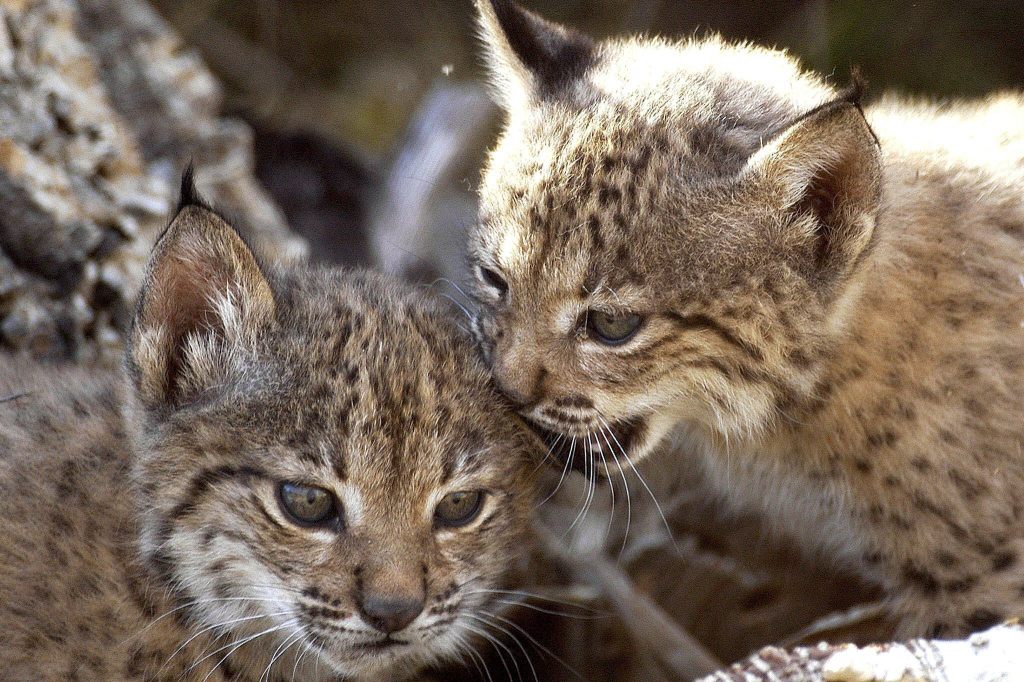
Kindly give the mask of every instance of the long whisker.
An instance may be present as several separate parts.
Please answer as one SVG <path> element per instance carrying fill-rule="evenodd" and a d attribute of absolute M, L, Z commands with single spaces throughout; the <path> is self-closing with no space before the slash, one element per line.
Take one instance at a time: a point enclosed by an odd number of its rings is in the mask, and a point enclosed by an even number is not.
<path fill-rule="evenodd" d="M 614 483 L 609 477 L 609 487 L 611 510 L 609 514 L 608 522 L 606 528 L 604 543 L 606 546 L 613 525 L 615 514 L 615 488 Z M 599 437 L 600 431 L 594 434 L 595 441 L 600 455 L 603 468 L 605 472 L 610 472 L 607 459 L 604 453 L 604 449 L 601 445 Z"/>
<path fill-rule="evenodd" d="M 611 615 L 607 612 L 603 611 L 571 602 L 550 597 L 537 593 L 519 590 L 486 589 L 482 588 L 476 590 L 464 592 L 468 595 L 471 594 L 483 593 L 501 595 L 508 595 L 516 597 L 534 599 L 549 602 L 555 604 L 572 607 L 604 616 Z"/>
<path fill-rule="evenodd" d="M 486 615 L 505 623 L 521 632 L 534 646 L 550 656 L 567 670 L 580 680 L 584 680 L 581 674 L 549 649 L 539 642 L 524 629 L 519 625 L 510 620 L 493 613 L 485 612 Z"/>
<path fill-rule="evenodd" d="M 446 277 L 439 277 L 429 284 L 433 288 L 438 282 L 442 282 L 450 286 L 461 294 L 466 299 L 469 301 L 474 301 L 473 297 L 468 294 L 465 290 L 454 281 Z"/>
<path fill-rule="evenodd" d="M 269 682 L 270 678 L 270 672 L 275 662 L 294 644 L 301 640 L 304 635 L 301 630 L 286 637 L 272 655 L 268 664 L 264 672 L 260 676 L 256 682 L 260 682 L 265 678 Z"/>
<path fill-rule="evenodd" d="M 453 297 L 443 292 L 439 292 L 439 295 L 445 298 L 450 301 L 461 310 L 468 320 L 472 321 L 474 317 L 472 313 L 462 304 Z"/>
<path fill-rule="evenodd" d="M 579 615 L 542 607 L 532 604 L 525 600 L 499 599 L 493 599 L 493 603 L 501 604 L 516 607 L 520 607 L 530 609 L 542 613 L 562 617 L 583 620 L 591 620 L 599 618 L 607 617 L 607 614 L 587 615 Z M 585 607 L 581 606 L 576 607 L 585 610 L 590 610 Z M 567 606 L 577 606 L 570 604 L 566 603 Z"/>
<path fill-rule="evenodd" d="M 291 611 L 285 611 L 269 614 L 261 614 L 236 618 L 206 626 L 197 631 L 188 638 L 172 652 L 157 672 L 158 676 L 161 671 L 162 672 L 175 656 L 188 646 L 192 641 L 209 631 L 244 622 L 281 615 L 287 615 Z"/>
<path fill-rule="evenodd" d="M 262 631 L 254 635 L 248 636 L 217 649 L 199 659 L 185 670 L 183 674 L 187 674 L 205 660 L 211 658 L 221 651 L 231 648 L 217 663 L 203 680 L 205 682 L 222 664 L 229 657 L 240 647 L 264 635 L 279 631 L 298 623 L 298 619 L 292 619 Z"/>
<path fill-rule="evenodd" d="M 591 435 L 589 432 L 582 448 L 584 459 L 583 473 L 585 480 L 585 485 L 582 504 L 580 509 L 573 521 L 563 535 L 563 537 L 567 536 L 580 521 L 585 518 L 590 506 L 596 486 L 594 472 L 595 463 L 593 453 L 593 444 L 591 440 Z"/>
<path fill-rule="evenodd" d="M 601 433 L 608 447 L 609 453 L 619 472 L 623 483 L 624 492 L 626 497 L 627 511 L 627 515 L 626 524 L 621 547 L 618 556 L 621 557 L 626 548 L 631 522 L 631 498 L 630 487 L 618 457 L 608 438 L 608 430 L 607 423 L 602 420 Z"/>
<path fill-rule="evenodd" d="M 483 658 L 472 646 L 462 634 L 454 634 L 457 650 L 460 654 L 463 650 L 469 655 L 472 663 L 482 677 L 486 676 L 488 682 L 494 682 Z"/>
<path fill-rule="evenodd" d="M 507 678 L 513 680 L 511 669 L 506 662 L 502 649 L 510 655 L 515 663 L 514 655 L 512 656 L 511 651 L 485 630 L 473 627 L 467 623 L 462 624 L 466 629 L 487 641 L 492 647 L 498 655 L 500 661 L 506 672 Z M 517 677 L 521 682 L 522 678 L 519 673 L 517 664 Z"/>
<path fill-rule="evenodd" d="M 610 426 L 602 415 L 598 415 L 598 417 L 608 429 L 612 438 L 618 446 L 623 457 L 651 498 L 668 534 L 668 537 L 677 553 L 679 549 L 666 517 L 655 495 L 632 461 L 626 453 L 625 449 L 618 440 Z"/>
<path fill-rule="evenodd" d="M 563 467 L 560 478 L 553 491 L 538 504 L 535 507 L 535 509 L 539 508 L 557 494 L 571 466 L 573 454 L 575 450 L 576 439 L 573 435 L 570 447 L 570 452 Z"/>
<path fill-rule="evenodd" d="M 564 434 L 559 433 L 553 442 L 549 446 L 547 452 L 540 462 L 535 468 L 532 473 L 536 473 L 540 468 L 546 464 L 548 460 L 552 457 L 554 450 L 562 440 L 564 436 Z"/>
<path fill-rule="evenodd" d="M 267 598 L 245 597 L 226 597 L 222 598 L 211 598 L 197 599 L 178 606 L 170 610 L 156 618 L 141 630 L 135 633 L 121 643 L 123 644 L 132 638 L 136 638 L 150 629 L 163 619 L 181 610 L 204 604 L 231 601 L 274 602 L 279 602 L 279 599 Z"/>
<path fill-rule="evenodd" d="M 525 647 L 519 639 L 514 633 L 498 624 L 493 622 L 488 622 L 485 618 L 493 617 L 493 614 L 482 612 L 477 615 L 471 616 L 478 619 L 483 623 L 487 623 L 492 627 L 509 637 L 522 652 L 526 661 L 529 666 L 535 682 L 539 682 L 536 670 Z"/>
<path fill-rule="evenodd" d="M 302 653 L 297 656 L 293 665 L 293 669 L 291 679 L 294 682 L 298 666 L 304 657 L 313 652 L 312 648 L 307 641 L 303 639 L 300 642 L 304 649 Z"/>

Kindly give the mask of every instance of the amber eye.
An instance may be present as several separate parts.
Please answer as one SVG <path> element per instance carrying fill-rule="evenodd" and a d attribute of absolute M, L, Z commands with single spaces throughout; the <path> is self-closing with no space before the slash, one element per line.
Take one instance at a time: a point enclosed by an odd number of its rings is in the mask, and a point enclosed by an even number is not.
<path fill-rule="evenodd" d="M 643 318 L 636 314 L 611 314 L 595 310 L 589 310 L 587 316 L 587 331 L 591 338 L 607 345 L 617 345 L 623 343 L 633 336 L 641 326 Z"/>
<path fill-rule="evenodd" d="M 504 296 L 508 290 L 508 285 L 505 279 L 493 269 L 480 265 L 478 268 L 478 275 L 482 282 L 496 290 L 499 296 Z"/>
<path fill-rule="evenodd" d="M 457 491 L 449 494 L 442 499 L 435 510 L 435 520 L 441 526 L 454 528 L 466 525 L 476 518 L 483 506 L 484 494 L 480 491 Z"/>
<path fill-rule="evenodd" d="M 282 482 L 278 488 L 278 498 L 283 509 L 293 522 L 301 526 L 328 526 L 340 521 L 339 506 L 333 494 L 322 488 L 287 482 Z"/>

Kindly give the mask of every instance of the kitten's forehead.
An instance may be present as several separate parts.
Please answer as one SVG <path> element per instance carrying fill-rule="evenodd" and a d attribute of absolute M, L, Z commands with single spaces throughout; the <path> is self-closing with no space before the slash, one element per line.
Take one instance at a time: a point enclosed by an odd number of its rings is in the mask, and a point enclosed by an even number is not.
<path fill-rule="evenodd" d="M 287 370 L 287 391 L 300 391 L 304 398 L 281 407 L 290 412 L 277 421 L 285 423 L 283 438 L 295 448 L 311 450 L 314 459 L 331 459 L 337 475 L 352 480 L 372 480 L 387 488 L 400 481 L 432 486 L 453 476 L 470 455 L 500 444 L 515 445 L 508 437 L 509 425 L 492 417 L 499 404 L 470 338 L 455 326 L 453 315 L 432 297 L 384 287 L 376 276 L 330 282 L 310 304 L 293 311 L 284 328 L 282 370 Z M 503 458 L 493 457 L 486 460 L 499 465 Z"/>

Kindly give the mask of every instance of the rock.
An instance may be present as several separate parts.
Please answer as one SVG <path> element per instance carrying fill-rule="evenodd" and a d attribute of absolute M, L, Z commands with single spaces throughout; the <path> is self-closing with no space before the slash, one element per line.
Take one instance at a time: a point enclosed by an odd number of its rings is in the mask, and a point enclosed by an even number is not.
<path fill-rule="evenodd" d="M 808 682 L 926 682 L 955 679 L 959 682 L 994 682 L 1020 679 L 1020 672 L 1024 667 L 1024 627 L 1015 623 L 1008 623 L 974 634 L 963 640 L 933 640 L 915 639 L 905 643 L 886 643 L 859 647 L 851 645 L 800 647 L 790 650 L 768 647 L 746 660 L 700 680 L 706 682 L 797 680 Z"/>
<path fill-rule="evenodd" d="M 281 213 L 253 178 L 252 134 L 243 123 L 220 117 L 221 89 L 211 74 L 152 8 L 140 0 L 10 0 L 0 3 L 0 254 L 0 346 L 42 358 L 116 362 L 148 252 L 167 221 L 181 171 L 192 160 L 202 194 L 241 219 L 253 242 L 272 257 L 304 258 L 306 243 L 289 230 Z"/>

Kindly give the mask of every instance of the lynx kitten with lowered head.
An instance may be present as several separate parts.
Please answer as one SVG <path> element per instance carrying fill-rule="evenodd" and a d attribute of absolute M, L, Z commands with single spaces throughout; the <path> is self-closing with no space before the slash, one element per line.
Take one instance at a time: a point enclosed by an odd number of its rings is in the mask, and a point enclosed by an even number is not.
<path fill-rule="evenodd" d="M 6 366 L 0 375 L 0 509 L 0 656 L 5 680 L 401 680 L 426 663 L 468 652 L 475 634 L 495 628 L 511 557 L 520 553 L 529 511 L 533 435 L 502 407 L 471 342 L 436 301 L 376 276 L 301 266 L 274 268 L 263 266 L 231 227 L 197 199 L 186 184 L 182 207 L 153 252 L 127 350 L 128 380 L 74 369 Z"/>
<path fill-rule="evenodd" d="M 823 555 L 852 565 L 885 589 L 902 634 L 955 635 L 1024 613 L 1024 97 L 1017 93 L 946 106 L 887 99 L 862 109 L 857 87 L 843 94 L 781 52 L 712 38 L 675 42 L 642 38 L 597 42 L 504 0 L 480 1 L 481 22 L 496 90 L 508 118 L 482 178 L 480 223 L 469 243 L 481 310 L 474 326 L 497 381 L 557 452 L 611 475 L 623 461 L 641 460 L 672 433 L 731 500 L 760 508 L 771 521 Z"/>

